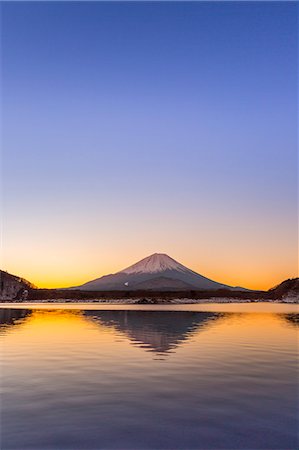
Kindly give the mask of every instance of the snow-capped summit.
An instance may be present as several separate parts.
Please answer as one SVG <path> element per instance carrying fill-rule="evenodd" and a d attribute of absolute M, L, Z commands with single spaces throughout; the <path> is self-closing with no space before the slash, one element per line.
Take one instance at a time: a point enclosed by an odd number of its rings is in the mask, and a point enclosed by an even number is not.
<path fill-rule="evenodd" d="M 162 253 L 155 253 L 128 267 L 117 273 L 131 274 L 144 273 L 155 273 L 162 272 L 166 270 L 172 270 L 187 271 L 188 269 L 167 255 Z"/>
<path fill-rule="evenodd" d="M 165 254 L 159 253 L 155 253 L 128 267 L 114 274 L 107 275 L 89 282 L 75 288 L 78 289 L 99 291 L 104 290 L 145 290 L 149 289 L 160 290 L 189 290 L 193 289 L 210 290 L 223 288 L 230 289 L 234 288 L 214 281 L 203 276 L 189 269 L 172 258 Z"/>

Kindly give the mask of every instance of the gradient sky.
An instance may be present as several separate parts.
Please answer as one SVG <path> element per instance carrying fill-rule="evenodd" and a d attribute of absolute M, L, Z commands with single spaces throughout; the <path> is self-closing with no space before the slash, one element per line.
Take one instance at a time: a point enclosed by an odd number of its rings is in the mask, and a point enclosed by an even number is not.
<path fill-rule="evenodd" d="M 196 271 L 220 282 L 252 288 L 268 288 L 297 273 L 297 52 L 298 5 L 294 2 L 202 3 L 134 3 L 2 2 L 2 90 L 3 229 L 2 268 L 24 277 L 41 287 L 71 286 L 119 270 L 154 252 L 164 252 Z"/>

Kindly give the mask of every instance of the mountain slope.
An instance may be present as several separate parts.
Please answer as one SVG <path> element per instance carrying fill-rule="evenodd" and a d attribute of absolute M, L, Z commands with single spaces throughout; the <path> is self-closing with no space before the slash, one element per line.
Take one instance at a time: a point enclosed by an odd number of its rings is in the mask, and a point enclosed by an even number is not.
<path fill-rule="evenodd" d="M 10 274 L 7 272 L 0 270 L 0 300 L 9 300 L 18 299 L 22 298 L 24 292 L 34 288 L 34 285 L 24 279 L 14 275 Z"/>
<path fill-rule="evenodd" d="M 115 274 L 110 274 L 86 283 L 80 286 L 75 289 L 92 290 L 122 290 L 126 289 L 130 290 L 143 289 L 157 289 L 161 290 L 166 289 L 174 290 L 179 289 L 196 289 L 213 290 L 225 288 L 230 289 L 236 289 L 234 288 L 211 280 L 189 269 L 165 254 L 155 253 L 128 267 Z"/>
<path fill-rule="evenodd" d="M 273 299 L 281 299 L 285 301 L 295 302 L 299 301 L 299 278 L 291 278 L 293 279 L 288 279 L 283 281 L 283 282 L 276 286 L 272 288 L 268 291 Z"/>

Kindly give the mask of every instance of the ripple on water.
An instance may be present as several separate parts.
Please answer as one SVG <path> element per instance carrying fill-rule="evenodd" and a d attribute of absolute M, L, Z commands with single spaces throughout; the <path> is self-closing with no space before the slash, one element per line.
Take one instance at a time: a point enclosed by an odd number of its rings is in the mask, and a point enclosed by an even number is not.
<path fill-rule="evenodd" d="M 296 435 L 298 411 L 296 394 L 297 368 L 297 315 L 282 312 L 250 312 L 239 313 L 218 311 L 213 304 L 214 311 L 178 310 L 162 311 L 89 310 L 7 310 L 1 313 L 0 335 L 2 343 L 2 405 L 3 417 L 2 448 L 19 450 L 74 449 L 230 449 L 297 449 Z"/>

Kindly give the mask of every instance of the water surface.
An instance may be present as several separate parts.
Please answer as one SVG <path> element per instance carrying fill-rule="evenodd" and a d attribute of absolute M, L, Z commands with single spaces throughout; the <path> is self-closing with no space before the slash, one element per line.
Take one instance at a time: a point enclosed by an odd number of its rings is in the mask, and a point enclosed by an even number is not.
<path fill-rule="evenodd" d="M 83 305 L 37 305 L 0 309 L 0 336 L 2 343 L 2 428 L 2 449 L 60 449 L 135 449 L 296 449 L 298 445 L 296 433 L 298 412 L 296 383 L 297 379 L 297 342 L 298 316 L 295 306 L 270 304 L 234 305 L 113 306 Z"/>

